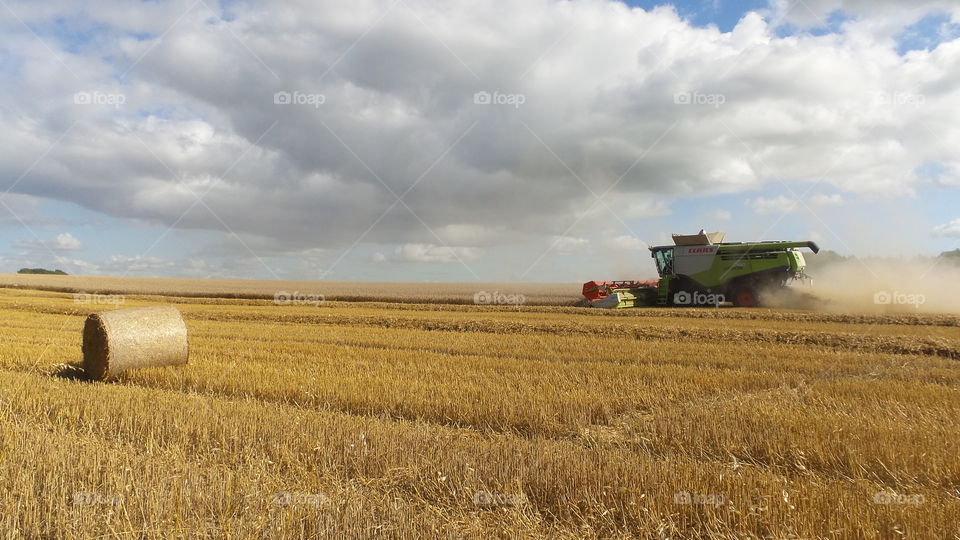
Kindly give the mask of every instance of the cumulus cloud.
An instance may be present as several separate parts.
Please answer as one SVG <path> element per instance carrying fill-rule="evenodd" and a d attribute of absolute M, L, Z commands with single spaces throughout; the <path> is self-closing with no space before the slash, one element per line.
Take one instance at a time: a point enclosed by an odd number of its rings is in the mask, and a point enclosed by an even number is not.
<path fill-rule="evenodd" d="M 609 237 L 604 239 L 603 244 L 605 247 L 616 250 L 641 250 L 646 248 L 647 244 L 637 237 L 628 235 L 617 235 L 619 236 Z"/>
<path fill-rule="evenodd" d="M 11 193 L 0 195 L 0 227 L 24 228 L 24 226 L 31 228 L 56 227 L 64 225 L 63 220 L 44 214 L 40 207 L 43 201 L 40 197 Z"/>
<path fill-rule="evenodd" d="M 839 194 L 834 194 L 828 195 L 822 194 L 818 194 L 811 197 L 809 200 L 812 205 L 819 206 L 835 206 L 842 205 L 844 201 L 843 197 Z"/>
<path fill-rule="evenodd" d="M 127 274 L 131 275 L 150 274 L 156 275 L 161 273 L 166 270 L 170 270 L 177 266 L 175 262 L 160 257 L 152 256 L 138 256 L 112 255 L 101 265 L 101 269 L 108 273 L 115 274 Z"/>
<path fill-rule="evenodd" d="M 906 2 L 899 0 L 805 0 L 801 3 L 790 0 L 770 0 L 771 8 L 774 15 L 773 20 L 795 24 L 804 27 L 817 27 L 826 25 L 833 14 L 840 13 L 849 17 L 865 19 L 865 23 L 874 28 L 883 29 L 891 29 L 911 23 L 932 12 L 949 13 L 960 20 L 960 7 L 952 0 L 913 0 Z"/>
<path fill-rule="evenodd" d="M 53 239 L 44 240 L 37 238 L 20 239 L 13 242 L 13 246 L 18 248 L 30 250 L 41 251 L 48 250 L 54 252 L 79 251 L 83 249 L 83 245 L 81 241 L 68 232 L 59 234 Z"/>
<path fill-rule="evenodd" d="M 345 10 L 335 1 L 195 3 L 188 0 L 137 4 L 105 0 L 94 9 L 81 3 L 9 1 L 10 8 L 45 40 L 13 18 L 3 18 L 0 45 L 14 57 L 0 73 L 0 122 L 0 176 L 13 178 L 30 171 L 13 193 L 71 202 L 105 214 L 183 229 L 234 232 L 250 245 L 285 254 L 316 248 L 343 249 L 357 242 L 401 245 L 383 259 L 438 262 L 479 257 L 487 246 L 538 239 L 557 240 L 558 253 L 578 252 L 592 233 L 625 219 L 666 215 L 674 198 L 748 192 L 773 185 L 819 182 L 836 190 L 823 204 L 863 195 L 893 197 L 914 194 L 921 179 L 913 172 L 926 163 L 943 164 L 944 183 L 958 182 L 960 133 L 958 39 L 903 56 L 867 26 L 898 28 L 934 9 L 957 15 L 952 1 L 919 1 L 898 21 L 901 1 L 805 0 L 819 18 L 842 8 L 858 18 L 836 34 L 778 36 L 780 22 L 811 26 L 802 8 L 775 1 L 769 11 L 747 14 L 731 32 L 692 26 L 668 6 L 645 10 L 605 0 L 506 2 L 361 0 Z M 778 197 L 751 199 L 757 213 L 796 212 L 796 202 Z M 568 237 L 563 231 L 583 215 L 582 230 Z M 71 21 L 72 38 L 55 32 L 61 21 Z"/>
<path fill-rule="evenodd" d="M 63 257 L 62 255 L 55 258 L 58 267 L 69 268 L 76 274 L 95 274 L 99 272 L 100 268 L 98 264 L 81 259 Z"/>
<path fill-rule="evenodd" d="M 955 219 L 950 222 L 936 226 L 932 231 L 934 236 L 960 238 L 960 219 Z"/>
<path fill-rule="evenodd" d="M 781 195 L 770 198 L 762 198 L 748 199 L 747 204 L 752 207 L 755 212 L 762 215 L 781 213 L 787 214 L 797 212 L 801 207 L 799 201 L 794 198 Z"/>
<path fill-rule="evenodd" d="M 579 252 L 589 244 L 589 241 L 585 238 L 561 235 L 554 237 L 552 246 L 554 252 L 561 254 L 573 254 Z"/>
<path fill-rule="evenodd" d="M 707 213 L 706 216 L 708 219 L 716 221 L 729 221 L 733 217 L 730 211 L 721 209 L 717 209 Z"/>
<path fill-rule="evenodd" d="M 814 209 L 822 207 L 838 206 L 844 204 L 844 199 L 842 195 L 838 194 L 817 194 L 804 199 L 802 204 L 796 197 L 790 196 L 780 195 L 768 198 L 760 197 L 747 200 L 747 204 L 758 214 L 765 215 L 782 213 L 783 214 L 791 214 L 807 209 Z"/>
<path fill-rule="evenodd" d="M 83 246 L 82 242 L 71 234 L 69 233 L 62 233 L 57 235 L 53 243 L 53 248 L 57 250 L 72 251 L 81 250 Z"/>
<path fill-rule="evenodd" d="M 429 263 L 446 263 L 475 260 L 480 257 L 482 250 L 477 248 L 441 246 L 430 244 L 404 244 L 395 250 L 393 260 L 406 262 Z M 375 260 L 381 258 L 374 254 Z"/>

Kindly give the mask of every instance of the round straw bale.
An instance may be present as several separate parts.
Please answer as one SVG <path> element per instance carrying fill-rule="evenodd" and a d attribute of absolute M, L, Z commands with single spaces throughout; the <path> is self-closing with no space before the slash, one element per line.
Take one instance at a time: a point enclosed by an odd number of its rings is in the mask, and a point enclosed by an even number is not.
<path fill-rule="evenodd" d="M 83 366 L 88 377 L 98 380 L 110 378 L 129 369 L 149 367 L 187 364 L 188 358 L 188 339 L 186 326 L 178 309 L 171 306 L 150 307 L 123 309 L 90 314 L 86 320 L 83 332 Z"/>

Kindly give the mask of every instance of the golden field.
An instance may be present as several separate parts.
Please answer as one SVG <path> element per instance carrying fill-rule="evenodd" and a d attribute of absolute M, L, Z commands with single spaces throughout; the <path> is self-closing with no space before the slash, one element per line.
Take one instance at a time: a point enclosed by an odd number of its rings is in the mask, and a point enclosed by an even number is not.
<path fill-rule="evenodd" d="M 6 537 L 39 538 L 464 538 L 960 538 L 960 317 L 945 315 L 875 315 L 732 309 L 648 309 L 603 311 L 565 306 L 477 306 L 458 303 L 480 287 L 461 285 L 450 303 L 416 303 L 419 292 L 398 302 L 324 302 L 320 306 L 239 298 L 203 298 L 203 284 L 193 282 L 175 297 L 132 293 L 175 293 L 169 280 L 137 290 L 85 280 L 76 290 L 127 291 L 128 296 L 76 296 L 62 292 L 0 288 L 4 329 L 0 469 L 0 528 Z M 170 303 L 181 309 L 190 331 L 190 365 L 135 371 L 107 384 L 85 381 L 78 367 L 83 319 L 90 311 Z M 236 284 L 207 282 L 211 294 L 224 295 Z M 297 285 L 277 284 L 262 290 L 265 297 Z M 388 289 L 380 300 L 397 300 L 402 291 Z M 557 285 L 536 293 L 564 297 Z M 353 290 L 374 291 L 372 284 L 353 284 Z"/>
<path fill-rule="evenodd" d="M 476 293 L 523 294 L 526 305 L 572 305 L 580 299 L 580 284 L 544 284 L 460 283 L 428 282 L 417 283 L 389 282 L 371 282 L 295 281 L 222 279 L 154 278 L 107 276 L 0 274 L 0 287 L 24 288 L 65 292 L 88 292 L 164 295 L 213 298 L 272 299 L 279 293 L 310 295 L 323 295 L 327 301 L 369 301 L 382 300 L 407 303 L 449 303 L 472 304 Z"/>

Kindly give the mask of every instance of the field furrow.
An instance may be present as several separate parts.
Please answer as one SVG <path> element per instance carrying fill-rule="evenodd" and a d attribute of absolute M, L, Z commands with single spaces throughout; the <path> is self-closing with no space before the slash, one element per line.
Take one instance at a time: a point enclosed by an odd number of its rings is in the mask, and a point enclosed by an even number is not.
<path fill-rule="evenodd" d="M 567 307 L 508 310 L 439 305 L 334 303 L 319 308 L 280 306 L 254 300 L 176 299 L 189 327 L 191 356 L 188 366 L 134 370 L 111 382 L 87 382 L 80 367 L 80 332 L 86 312 L 115 307 L 74 304 L 71 294 L 0 290 L 0 312 L 6 319 L 0 383 L 0 477 L 7 488 L 0 497 L 0 525 L 29 537 L 138 536 L 148 538 L 241 537 L 527 537 L 536 538 L 631 537 L 788 537 L 816 538 L 957 537 L 960 506 L 960 369 L 957 330 L 935 317 L 930 325 L 889 319 L 784 319 L 737 310 L 699 310 L 607 316 Z M 149 295 L 124 299 L 124 308 L 152 303 Z"/>

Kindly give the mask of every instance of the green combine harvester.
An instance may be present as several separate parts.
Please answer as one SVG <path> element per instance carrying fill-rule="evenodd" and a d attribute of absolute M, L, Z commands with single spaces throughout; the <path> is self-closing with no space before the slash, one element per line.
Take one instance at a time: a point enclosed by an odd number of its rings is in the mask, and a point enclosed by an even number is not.
<path fill-rule="evenodd" d="M 651 256 L 655 261 L 660 279 L 645 281 L 591 281 L 584 284 L 583 294 L 593 307 L 616 308 L 655 306 L 716 306 L 729 302 L 738 307 L 753 307 L 762 305 L 764 297 L 783 289 L 791 281 L 808 279 L 804 272 L 806 263 L 800 248 L 808 248 L 814 253 L 819 253 L 819 248 L 813 241 L 778 241 L 723 243 L 724 232 L 707 233 L 702 230 L 697 235 L 673 235 L 675 246 L 650 246 Z"/>

